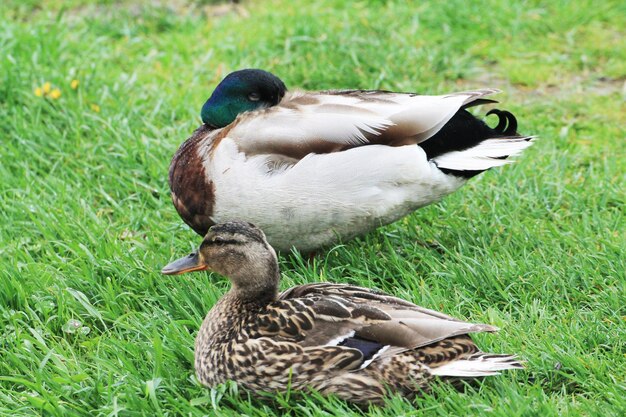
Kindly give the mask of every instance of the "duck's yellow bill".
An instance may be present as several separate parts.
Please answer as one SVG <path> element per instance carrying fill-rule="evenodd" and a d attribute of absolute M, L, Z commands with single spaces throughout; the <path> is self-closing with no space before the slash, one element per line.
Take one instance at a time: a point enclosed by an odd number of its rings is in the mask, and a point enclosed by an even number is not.
<path fill-rule="evenodd" d="M 170 263 L 163 268 L 161 272 L 167 275 L 176 275 L 194 271 L 205 270 L 207 269 L 207 266 L 201 263 L 197 252 L 189 255 L 183 258 L 181 258 Z"/>

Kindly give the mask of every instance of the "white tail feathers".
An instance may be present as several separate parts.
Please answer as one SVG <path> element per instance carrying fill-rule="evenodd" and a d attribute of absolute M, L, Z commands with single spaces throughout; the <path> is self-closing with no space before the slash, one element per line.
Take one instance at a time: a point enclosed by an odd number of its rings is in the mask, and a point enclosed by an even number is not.
<path fill-rule="evenodd" d="M 532 145 L 534 137 L 529 136 L 527 137 L 495 138 L 482 141 L 478 145 L 462 151 L 452 151 L 433 158 L 433 160 L 439 168 L 454 170 L 458 170 L 479 171 L 507 164 L 513 162 L 508 157 L 519 155 L 525 149 Z"/>
<path fill-rule="evenodd" d="M 430 371 L 432 375 L 454 377 L 477 377 L 497 375 L 503 370 L 514 369 L 523 369 L 522 363 L 518 361 L 514 355 L 508 355 L 490 354 L 481 352 L 473 355 L 469 358 L 450 362 L 438 367 L 432 368 Z"/>

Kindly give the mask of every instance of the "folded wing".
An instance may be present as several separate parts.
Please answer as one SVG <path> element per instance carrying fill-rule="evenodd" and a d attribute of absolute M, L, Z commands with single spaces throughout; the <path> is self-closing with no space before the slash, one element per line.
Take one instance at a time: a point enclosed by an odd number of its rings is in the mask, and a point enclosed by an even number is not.
<path fill-rule="evenodd" d="M 495 327 L 483 324 L 474 324 L 461 321 L 438 312 L 426 309 L 392 296 L 369 289 L 344 284 L 318 283 L 294 287 L 282 293 L 279 298 L 279 304 L 297 309 L 307 309 L 310 320 L 298 341 L 301 346 L 344 346 L 361 350 L 364 362 L 374 359 L 421 347 L 449 338 L 475 332 L 496 331 Z M 294 316 L 292 312 L 284 316 Z"/>
<path fill-rule="evenodd" d="M 485 102 L 484 96 L 497 92 L 494 88 L 437 96 L 426 96 L 404 93 L 353 90 L 312 93 L 293 92 L 285 96 L 278 106 L 240 115 L 225 135 L 234 139 L 242 151 L 249 155 L 266 154 L 279 154 L 295 159 L 300 159 L 309 153 L 327 153 L 373 143 L 395 146 L 420 143 L 437 133 L 459 110 L 476 102 Z"/>

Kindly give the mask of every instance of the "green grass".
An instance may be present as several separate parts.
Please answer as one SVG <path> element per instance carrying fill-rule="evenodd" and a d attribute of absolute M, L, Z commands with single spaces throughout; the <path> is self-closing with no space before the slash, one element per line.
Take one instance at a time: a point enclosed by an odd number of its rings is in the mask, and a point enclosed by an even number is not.
<path fill-rule="evenodd" d="M 370 416 L 438 415 L 519 416 L 620 416 L 626 414 L 626 276 L 625 155 L 626 6 L 621 1 L 427 2 L 363 1 L 359 2 L 271 0 L 249 2 L 229 12 L 203 2 L 104 2 L 96 7 L 85 1 L 10 1 L 0 8 L 0 358 L 0 415 L 179 415 L 359 415 L 360 410 L 335 399 L 278 397 L 272 404 L 251 399 L 231 386 L 206 391 L 193 377 L 193 338 L 206 312 L 227 288 L 226 281 L 206 274 L 172 277 L 161 276 L 160 267 L 196 246 L 200 240 L 177 216 L 168 196 L 167 171 L 171 155 L 199 123 L 199 109 L 222 75 L 242 67 L 261 67 L 276 73 L 292 88 L 376 88 L 434 93 L 489 86 L 505 90 L 498 98 L 519 117 L 521 131 L 542 137 L 516 164 L 486 173 L 440 203 L 423 209 L 408 218 L 306 261 L 295 253 L 282 256 L 283 287 L 321 280 L 342 281 L 380 288 L 421 304 L 467 320 L 496 324 L 502 332 L 478 337 L 482 348 L 499 352 L 517 352 L 526 361 L 528 370 L 506 373 L 459 394 L 443 385 L 413 404 L 396 397 L 384 408 L 369 409 Z M 62 93 L 58 100 L 33 94 L 47 81 Z"/>

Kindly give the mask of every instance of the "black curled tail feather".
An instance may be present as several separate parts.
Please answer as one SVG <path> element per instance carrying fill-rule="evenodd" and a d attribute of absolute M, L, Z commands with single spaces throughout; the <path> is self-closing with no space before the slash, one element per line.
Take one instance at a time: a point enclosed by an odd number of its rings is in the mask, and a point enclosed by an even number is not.
<path fill-rule="evenodd" d="M 507 110 L 492 109 L 485 116 L 493 114 L 498 115 L 498 123 L 495 128 L 491 128 L 483 121 L 475 117 L 465 109 L 468 105 L 461 109 L 432 137 L 419 144 L 424 150 L 429 160 L 449 152 L 462 151 L 473 147 L 488 139 L 517 136 L 517 129 L 518 125 L 516 117 Z M 467 178 L 471 178 L 484 170 L 458 170 L 439 168 L 445 173 Z"/>
<path fill-rule="evenodd" d="M 487 139 L 517 135 L 517 121 L 514 115 L 508 111 L 495 109 L 490 110 L 486 115 L 496 114 L 500 120 L 495 128 L 491 128 L 485 123 L 471 114 L 467 110 L 461 109 L 434 135 L 425 141 L 419 144 L 425 151 L 428 159 L 432 159 L 447 152 L 461 151 L 472 147 Z"/>
<path fill-rule="evenodd" d="M 493 114 L 497 115 L 499 119 L 498 124 L 493 130 L 504 136 L 513 136 L 518 135 L 517 130 L 517 120 L 513 114 L 505 110 L 493 109 L 486 113 L 486 116 Z"/>

